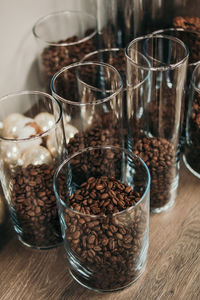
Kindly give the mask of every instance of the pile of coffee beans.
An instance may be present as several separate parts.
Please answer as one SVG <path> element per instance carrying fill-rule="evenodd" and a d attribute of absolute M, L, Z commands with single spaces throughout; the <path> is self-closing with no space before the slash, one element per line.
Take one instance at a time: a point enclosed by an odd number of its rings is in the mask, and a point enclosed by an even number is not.
<path fill-rule="evenodd" d="M 163 138 L 152 137 L 152 138 L 143 137 L 143 138 L 137 140 L 133 145 L 133 153 L 141 157 L 148 167 L 150 171 L 151 177 L 150 202 L 150 206 L 152 210 L 163 207 L 169 203 L 171 199 L 172 186 L 173 186 L 177 176 L 176 163 L 176 152 L 174 148 L 174 145 L 167 140 Z"/>
<path fill-rule="evenodd" d="M 200 19 L 199 17 L 187 16 L 178 16 L 173 19 L 173 26 L 176 27 L 180 27 L 182 28 L 191 30 L 200 32 Z"/>
<path fill-rule="evenodd" d="M 12 209 L 11 210 L 11 216 L 16 230 L 19 234 L 22 241 L 32 246 L 40 248 L 46 248 L 54 246 L 62 242 L 59 220 L 57 211 L 56 200 L 53 190 L 53 175 L 55 170 L 55 166 L 46 164 L 38 165 L 33 165 L 31 164 L 26 167 L 18 167 L 13 178 L 11 183 L 12 187 L 11 202 Z"/>
<path fill-rule="evenodd" d="M 109 178 L 106 176 L 101 176 L 100 178 L 90 177 L 87 182 L 81 183 L 81 189 L 78 189 L 69 199 L 68 203 L 66 204 L 75 210 L 79 211 L 84 214 L 107 215 L 119 212 L 127 208 L 135 205 L 135 203 L 139 201 L 141 196 L 138 192 L 134 192 L 131 187 L 123 184 L 118 180 L 113 177 Z"/>
<path fill-rule="evenodd" d="M 95 115 L 95 119 L 90 127 L 83 132 L 80 132 L 74 135 L 74 137 L 70 139 L 69 143 L 67 144 L 67 148 L 70 155 L 84 148 L 97 146 L 100 145 L 107 145 L 120 146 L 122 143 L 122 131 L 120 122 L 115 115 L 114 111 L 109 113 L 104 112 L 103 114 L 99 116 Z"/>
<path fill-rule="evenodd" d="M 45 48 L 41 55 L 40 68 L 41 72 L 41 76 L 43 83 L 48 91 L 50 91 L 50 85 L 51 79 L 55 73 L 63 67 L 79 61 L 85 55 L 91 52 L 96 50 L 96 35 L 90 39 L 80 43 L 75 44 L 81 39 L 77 36 L 70 37 L 65 40 L 61 40 L 56 43 L 61 45 L 54 45 Z M 93 32 L 92 30 L 86 32 L 86 36 Z M 68 44 L 75 43 L 71 45 L 62 45 L 64 43 Z"/>
<path fill-rule="evenodd" d="M 82 269 L 86 276 L 79 278 L 80 274 L 72 267 L 72 273 L 82 282 L 88 286 L 101 290 L 114 290 L 128 285 L 136 279 L 140 273 L 145 261 L 146 257 L 143 251 L 147 250 L 148 244 L 147 236 L 148 218 L 147 216 L 148 210 L 141 205 L 135 205 L 141 198 L 142 194 L 133 190 L 131 187 L 112 177 L 102 176 L 98 177 L 91 177 L 85 182 L 68 198 L 67 205 L 74 210 L 65 209 L 66 234 L 65 232 L 67 253 L 70 259 L 73 255 L 73 266 L 77 264 L 77 269 Z"/>
<path fill-rule="evenodd" d="M 200 96 L 196 91 L 195 93 L 194 100 L 192 106 L 192 110 L 188 116 L 189 120 L 188 121 L 188 128 L 187 141 L 185 149 L 185 153 L 188 164 L 190 165 L 193 170 L 200 174 Z"/>
<path fill-rule="evenodd" d="M 176 37 L 183 41 L 187 46 L 189 51 L 189 58 L 188 62 L 189 64 L 198 62 L 199 60 L 200 62 L 200 52 L 199 54 L 200 48 L 200 31 L 198 32 L 190 32 L 186 31 L 184 34 L 179 31 L 176 31 Z"/>

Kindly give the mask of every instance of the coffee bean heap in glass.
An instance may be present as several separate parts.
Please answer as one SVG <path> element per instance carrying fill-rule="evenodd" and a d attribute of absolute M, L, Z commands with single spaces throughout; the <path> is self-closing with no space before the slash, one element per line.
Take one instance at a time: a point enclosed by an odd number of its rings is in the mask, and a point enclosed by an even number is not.
<path fill-rule="evenodd" d="M 118 119 L 114 116 L 114 112 L 110 112 L 112 113 L 107 113 L 101 114 L 98 116 L 96 115 L 94 120 L 89 128 L 84 131 L 86 132 L 81 132 L 77 133 L 74 137 L 70 139 L 68 145 L 67 143 L 67 148 L 70 155 L 80 150 L 81 149 L 89 147 L 93 147 L 101 145 L 107 145 L 120 146 L 121 144 L 122 134 L 120 125 Z"/>
<path fill-rule="evenodd" d="M 57 42 L 58 45 L 52 45 L 45 48 L 41 54 L 41 63 L 40 61 L 41 75 L 42 79 L 47 91 L 50 91 L 50 83 L 52 78 L 55 73 L 63 67 L 67 66 L 73 63 L 80 61 L 83 56 L 91 52 L 96 50 L 96 36 L 90 39 L 80 43 L 76 43 L 81 39 L 77 36 L 73 36 L 63 40 Z M 67 44 L 73 43 L 71 45 L 61 45 L 66 43 Z M 89 35 L 90 31 L 88 30 L 86 34 Z"/>
<path fill-rule="evenodd" d="M 86 284 L 95 288 L 104 290 L 117 289 L 122 286 L 126 286 L 136 279 L 143 259 L 142 252 L 147 236 L 147 229 L 146 225 L 147 219 L 145 211 L 140 205 L 136 205 L 143 193 L 142 188 L 143 183 L 141 181 L 141 190 L 137 191 L 113 177 L 101 176 L 94 177 L 92 176 L 79 187 L 68 199 L 66 204 L 73 210 L 65 209 L 65 215 L 66 231 L 65 229 L 67 253 L 69 256 L 77 261 L 81 268 L 88 271 L 88 278 L 84 279 Z M 79 279 L 79 272 L 73 271 Z M 82 283 L 84 278 L 81 278 Z"/>
<path fill-rule="evenodd" d="M 187 29 L 200 32 L 200 18 L 195 16 L 178 16 L 173 19 L 173 26 L 176 27 L 180 27 L 184 29 Z"/>
<path fill-rule="evenodd" d="M 149 168 L 151 176 L 150 201 L 150 206 L 152 209 L 162 207 L 167 204 L 170 200 L 170 195 L 174 179 L 176 175 L 176 152 L 172 143 L 163 138 L 155 138 L 157 137 L 150 138 L 144 137 L 135 141 L 133 148 L 133 153 L 141 157 Z"/>
<path fill-rule="evenodd" d="M 63 151 L 62 147 L 63 137 L 61 128 L 57 126 L 57 132 L 49 130 L 49 133 L 42 135 L 44 131 L 51 128 L 54 124 L 54 115 L 46 112 L 35 114 L 38 104 L 33 106 L 24 114 L 13 113 L 9 115 L 4 119 L 3 124 L 10 124 L 10 127 L 4 125 L 2 133 L 6 139 L 1 143 L 1 153 L 4 158 L 3 165 L 5 176 L 3 183 L 7 188 L 7 197 L 11 212 L 11 216 L 16 231 L 20 240 L 28 246 L 38 248 L 49 248 L 54 247 L 62 242 L 61 230 L 57 211 L 56 198 L 53 191 L 53 177 L 55 170 L 63 156 Z M 57 147 L 56 132 L 59 139 L 60 137 L 60 146 Z M 9 131 L 15 136 L 9 141 Z M 14 140 L 18 138 L 17 134 L 23 136 L 23 139 Z M 16 120 L 11 122 L 10 120 Z"/>
<path fill-rule="evenodd" d="M 13 220 L 15 224 L 18 224 L 20 232 L 20 236 L 25 243 L 38 247 L 50 247 L 62 242 L 59 219 L 57 211 L 56 200 L 53 190 L 53 176 L 55 169 L 54 165 L 49 165 L 45 164 L 39 165 L 33 165 L 31 164 L 24 168 L 19 166 L 12 180 L 13 189 L 11 197 L 12 206 L 14 210 L 11 218 L 16 218 L 17 222 Z"/>

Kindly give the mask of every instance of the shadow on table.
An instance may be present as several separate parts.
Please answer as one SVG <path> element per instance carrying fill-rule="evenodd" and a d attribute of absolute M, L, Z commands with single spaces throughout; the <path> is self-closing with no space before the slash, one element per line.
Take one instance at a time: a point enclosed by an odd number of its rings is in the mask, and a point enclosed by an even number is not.
<path fill-rule="evenodd" d="M 6 212 L 6 214 L 4 222 L 1 224 L 0 225 L 0 253 L 7 244 L 13 237 L 14 236 L 14 232 L 11 220 L 8 212 Z"/>

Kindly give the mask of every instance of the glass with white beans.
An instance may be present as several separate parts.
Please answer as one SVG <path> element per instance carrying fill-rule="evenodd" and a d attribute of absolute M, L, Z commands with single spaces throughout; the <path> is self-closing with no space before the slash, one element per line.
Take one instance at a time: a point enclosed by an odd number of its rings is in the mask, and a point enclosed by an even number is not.
<path fill-rule="evenodd" d="M 27 246 L 39 249 L 45 249 L 54 247 L 62 242 L 60 227 L 57 211 L 56 200 L 53 191 L 52 179 L 54 171 L 65 155 L 65 143 L 62 119 L 62 111 L 59 103 L 52 97 L 46 93 L 34 91 L 25 91 L 11 94 L 0 99 L 1 110 L 0 113 L 0 122 L 1 126 L 0 137 L 0 178 L 5 197 L 8 203 L 14 227 L 20 241 Z"/>

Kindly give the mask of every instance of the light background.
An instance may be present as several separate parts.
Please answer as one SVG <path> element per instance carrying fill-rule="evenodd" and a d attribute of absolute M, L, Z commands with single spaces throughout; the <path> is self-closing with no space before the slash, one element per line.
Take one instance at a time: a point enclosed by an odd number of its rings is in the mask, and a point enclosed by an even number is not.
<path fill-rule="evenodd" d="M 41 17 L 51 12 L 63 10 L 83 10 L 95 14 L 96 12 L 96 0 L 0 0 L 0 96 L 25 89 L 39 89 L 37 77 L 37 70 L 35 61 L 36 55 L 37 45 L 32 33 L 32 28 L 35 22 Z"/>

